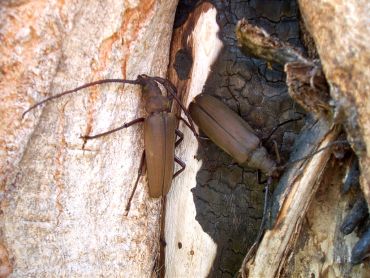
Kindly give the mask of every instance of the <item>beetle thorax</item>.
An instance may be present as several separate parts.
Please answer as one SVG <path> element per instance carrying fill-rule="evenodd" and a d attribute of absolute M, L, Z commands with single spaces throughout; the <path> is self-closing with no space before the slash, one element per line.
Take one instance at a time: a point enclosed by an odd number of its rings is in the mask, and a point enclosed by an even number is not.
<path fill-rule="evenodd" d="M 150 114 L 158 112 L 167 111 L 171 110 L 170 109 L 170 102 L 168 98 L 162 95 L 162 92 L 156 81 L 152 78 L 148 77 L 145 75 L 139 75 L 138 78 L 139 81 L 142 86 L 142 94 L 144 99 L 145 105 L 145 110 Z"/>
<path fill-rule="evenodd" d="M 169 102 L 169 100 L 165 97 L 161 95 L 157 95 L 153 96 L 144 95 L 145 106 L 145 110 L 150 114 L 157 112 L 168 111 L 170 107 Z"/>

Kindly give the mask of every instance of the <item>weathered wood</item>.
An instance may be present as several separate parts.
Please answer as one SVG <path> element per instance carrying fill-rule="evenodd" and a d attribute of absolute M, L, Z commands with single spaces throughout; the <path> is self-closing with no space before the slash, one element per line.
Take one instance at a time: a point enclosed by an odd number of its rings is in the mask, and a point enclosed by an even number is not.
<path fill-rule="evenodd" d="M 106 131 L 145 114 L 140 101 L 140 89 L 136 86 L 106 85 L 92 88 L 52 102 L 28 114 L 22 122 L 21 115 L 29 106 L 46 97 L 89 81 L 105 78 L 135 78 L 139 74 L 164 76 L 167 68 L 172 27 L 177 1 L 111 1 L 2 1 L 0 15 L 1 57 L 1 118 L 0 130 L 1 154 L 0 169 L 2 194 L 1 237 L 4 247 L 8 250 L 14 277 L 37 276 L 95 277 L 99 276 L 150 277 L 158 254 L 160 200 L 149 200 L 144 177 L 135 195 L 129 215 L 124 217 L 125 207 L 135 179 L 142 149 L 142 129 L 138 125 L 103 138 L 87 142 L 84 149 L 80 135 L 90 135 Z"/>
<path fill-rule="evenodd" d="M 299 237 L 303 221 L 318 188 L 327 163 L 330 157 L 330 150 L 328 149 L 317 154 L 308 162 L 288 173 L 281 179 L 281 183 L 288 181 L 285 191 L 279 198 L 280 208 L 273 227 L 266 232 L 254 258 L 246 257 L 242 271 L 242 277 L 284 277 L 286 269 L 286 265 L 293 253 L 292 252 Z M 317 136 L 318 148 L 322 148 L 334 141 L 337 137 L 340 129 L 328 126 L 327 122 L 323 121 L 310 136 Z"/>
<path fill-rule="evenodd" d="M 181 122 L 180 127 L 184 134 L 185 138 L 176 152 L 187 164 L 185 172 L 174 180 L 171 190 L 167 197 L 166 214 L 166 277 L 206 277 L 211 269 L 217 250 L 217 246 L 209 235 L 204 231 L 196 218 L 196 210 L 191 190 L 196 184 L 196 175 L 202 163 L 194 158 L 199 144 L 189 129 Z M 221 42 L 216 35 L 219 30 L 216 20 L 216 10 L 209 2 L 198 7 L 183 26 L 175 30 L 173 38 L 171 60 L 173 64 L 178 50 L 189 51 L 194 62 L 187 77 L 181 80 L 171 64 L 169 76 L 177 87 L 187 106 L 196 95 L 200 94 L 210 71 L 210 67 L 214 62 L 222 46 Z M 184 71 L 186 66 L 182 64 L 178 68 Z"/>
<path fill-rule="evenodd" d="M 184 268 L 180 270 L 186 276 L 192 276 L 188 273 L 201 274 L 207 272 L 203 269 L 211 267 L 206 275 L 210 277 L 219 277 L 225 275 L 234 275 L 239 268 L 245 253 L 253 242 L 258 231 L 263 209 L 263 186 L 257 183 L 256 173 L 249 169 L 240 167 L 226 154 L 211 142 L 200 142 L 197 153 L 190 148 L 185 148 L 203 162 L 196 164 L 197 174 L 189 182 L 185 181 L 181 186 L 188 188 L 195 186 L 191 191 L 192 197 L 187 205 L 183 205 L 190 197 L 177 198 L 184 214 L 172 214 L 176 224 L 171 228 L 181 235 L 188 233 L 196 234 L 196 247 L 202 246 L 205 251 L 192 250 L 188 243 L 175 240 L 171 245 L 173 256 L 183 253 L 176 262 L 188 264 L 188 268 L 172 263 L 169 269 Z M 233 31 L 237 20 L 246 14 L 263 25 L 278 31 L 279 37 L 285 40 L 298 38 L 297 22 L 291 19 L 296 16 L 295 4 L 285 0 L 273 6 L 247 1 L 212 1 L 217 7 L 217 24 L 221 26 L 217 35 L 223 42 L 223 48 L 210 70 L 204 87 L 202 73 L 198 76 L 186 74 L 186 69 L 193 64 L 198 67 L 207 63 L 202 60 L 202 55 L 197 55 L 197 60 L 192 57 L 194 52 L 187 43 L 187 36 L 197 36 L 191 28 L 184 30 L 179 44 L 172 54 L 181 58 L 170 67 L 176 67 L 177 73 L 174 77 L 179 79 L 195 78 L 194 85 L 205 93 L 218 97 L 251 124 L 260 138 L 267 137 L 279 122 L 296 117 L 295 112 L 302 112 L 293 103 L 288 94 L 282 78 L 282 68 L 272 70 L 264 62 L 244 56 L 238 49 Z M 274 135 L 282 155 L 285 160 L 300 124 L 296 122 L 279 129 Z M 182 87 L 192 81 L 177 82 L 178 90 L 183 93 Z M 211 36 L 204 36 L 204 41 L 198 43 L 208 47 Z M 266 145 L 273 155 L 273 143 L 270 139 Z M 167 208 L 167 214 L 179 208 L 174 204 L 171 208 Z M 185 174 L 190 166 L 191 159 L 186 159 L 187 167 Z M 192 202 L 195 202 L 195 212 L 192 212 Z M 172 220 L 167 219 L 166 224 L 171 225 Z M 201 46 L 197 51 L 205 51 Z M 267 24 L 266 18 L 272 19 Z M 175 35 L 173 42 L 178 42 Z M 198 230 L 198 222 L 202 230 Z M 201 243 L 202 238 L 208 239 Z M 174 231 L 172 235 L 178 236 Z M 187 102 L 191 101 L 190 95 Z M 195 18 L 189 17 L 189 21 Z M 170 256 L 170 252 L 165 256 Z"/>
<path fill-rule="evenodd" d="M 361 170 L 361 185 L 369 205 L 370 203 L 370 155 L 366 150 L 370 148 L 370 131 L 369 124 L 370 114 L 368 93 L 370 88 L 370 53 L 369 49 L 370 41 L 370 31 L 368 18 L 370 10 L 370 1 L 350 1 L 322 0 L 313 5 L 311 1 L 298 0 L 306 27 L 314 39 L 327 79 L 331 87 L 331 94 L 335 101 L 339 121 L 343 121 L 350 140 L 360 160 Z"/>
<path fill-rule="evenodd" d="M 279 196 L 279 210 L 275 224 L 265 235 L 254 259 L 247 257 L 241 272 L 242 276 L 257 277 L 277 277 L 316 276 L 365 277 L 369 270 L 367 263 L 354 267 L 350 263 L 351 250 L 358 239 L 355 234 L 344 236 L 340 229 L 343 220 L 356 196 L 349 194 L 345 195 L 341 193 L 342 178 L 344 173 L 344 168 L 341 164 L 347 165 L 348 159 L 340 162 L 332 160 L 329 166 L 325 166 L 330 154 L 325 153 L 315 155 L 323 162 L 321 166 L 315 165 L 312 160 L 293 181 L 281 179 L 279 187 L 285 183 L 285 192 Z M 336 99 L 334 103 L 336 111 L 335 120 L 340 123 L 344 122 L 350 140 L 366 167 L 367 156 L 363 148 L 363 143 L 367 144 L 365 132 L 355 128 L 361 125 L 357 121 L 364 123 L 368 122 L 368 111 L 356 104 L 366 99 L 364 94 L 369 83 L 368 65 L 369 57 L 365 42 L 361 39 L 352 37 L 355 32 L 350 35 L 343 29 L 352 28 L 360 32 L 362 24 L 367 20 L 365 15 L 361 18 L 361 12 L 368 9 L 365 3 L 356 2 L 349 12 L 348 2 L 341 4 L 339 9 L 345 18 L 354 16 L 351 12 L 356 11 L 363 5 L 359 16 L 362 23 L 343 20 L 336 22 L 332 20 L 337 3 L 325 1 L 327 5 L 312 8 L 312 3 L 301 1 L 305 6 L 309 23 L 309 31 L 317 32 L 315 39 L 320 40 L 322 52 L 326 59 L 322 59 L 323 68 L 330 84 L 331 94 Z M 366 195 L 368 185 L 366 172 L 363 178 L 362 188 Z M 253 49 L 247 50 L 259 56 L 265 53 L 267 49 L 257 50 Z M 342 32 L 346 33 L 345 40 L 341 44 L 340 40 Z M 330 116 L 326 124 L 329 128 L 333 124 Z M 338 40 L 336 45 L 331 48 L 333 38 Z M 349 92 L 348 88 L 354 89 L 354 96 Z M 353 50 L 351 40 L 355 40 Z M 267 42 L 266 47 L 270 47 L 271 43 Z M 274 43 L 274 47 L 283 45 Z M 361 62 L 354 65 L 359 58 Z M 338 12 L 336 19 L 341 17 Z M 321 58 L 320 46 L 318 50 Z M 322 132 L 328 128 L 324 126 Z M 323 181 L 319 182 L 321 177 Z"/>

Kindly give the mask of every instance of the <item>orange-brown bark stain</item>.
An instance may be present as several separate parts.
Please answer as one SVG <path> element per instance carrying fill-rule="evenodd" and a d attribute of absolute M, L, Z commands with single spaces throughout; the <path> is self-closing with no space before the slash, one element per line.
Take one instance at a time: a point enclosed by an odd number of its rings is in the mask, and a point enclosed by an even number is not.
<path fill-rule="evenodd" d="M 151 0 L 152 1 L 140 1 L 137 7 L 126 9 L 122 16 L 122 21 L 119 30 L 106 39 L 104 39 L 99 48 L 99 56 L 98 67 L 93 69 L 92 77 L 91 80 L 96 80 L 101 79 L 100 73 L 107 65 L 112 49 L 113 44 L 117 41 L 122 40 L 122 52 L 124 55 L 121 60 L 121 68 L 122 78 L 126 78 L 126 73 L 127 61 L 129 57 L 131 44 L 136 41 L 140 30 L 146 23 L 146 21 L 151 19 L 150 14 L 154 12 L 153 8 L 155 1 Z M 86 127 L 85 134 L 90 134 L 93 124 L 93 116 L 95 111 L 94 107 L 98 96 L 98 87 L 93 87 L 89 89 L 91 93 L 89 94 L 88 105 L 87 123 Z M 128 1 L 126 1 L 124 6 L 129 6 Z"/>

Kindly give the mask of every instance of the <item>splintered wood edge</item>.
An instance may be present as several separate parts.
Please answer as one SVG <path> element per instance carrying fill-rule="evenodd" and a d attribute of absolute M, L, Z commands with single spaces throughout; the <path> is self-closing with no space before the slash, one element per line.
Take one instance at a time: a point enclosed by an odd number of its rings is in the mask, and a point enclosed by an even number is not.
<path fill-rule="evenodd" d="M 291 185 L 289 193 L 286 196 L 277 217 L 276 223 L 272 229 L 266 232 L 259 246 L 255 256 L 248 261 L 243 262 L 242 271 L 242 277 L 274 277 L 279 276 L 279 273 L 289 258 L 291 251 L 294 246 L 302 225 L 302 221 L 319 186 L 321 178 L 324 172 L 326 164 L 330 157 L 330 149 L 326 149 L 311 158 L 302 171 L 303 174 L 295 179 Z M 335 141 L 339 133 L 339 129 L 334 128 L 328 132 L 318 148 L 320 149 Z"/>
<path fill-rule="evenodd" d="M 217 246 L 213 240 L 202 228 L 195 218 L 196 210 L 191 189 L 196 186 L 196 176 L 201 166 L 202 162 L 194 158 L 198 148 L 198 143 L 189 129 L 180 122 L 180 128 L 184 134 L 184 140 L 176 150 L 177 155 L 187 164 L 184 172 L 174 180 L 170 191 L 167 197 L 166 210 L 166 277 L 206 277 L 213 265 L 217 250 Z M 214 6 L 209 3 L 203 3 L 191 14 L 185 24 L 175 30 L 172 43 L 171 58 L 169 73 L 169 78 L 176 86 L 186 108 L 194 97 L 201 93 L 213 63 L 217 57 L 222 45 L 217 36 L 219 29 L 216 19 L 217 12 Z M 176 54 L 181 48 L 189 52 L 193 61 L 188 80 L 180 80 L 173 66 Z"/>

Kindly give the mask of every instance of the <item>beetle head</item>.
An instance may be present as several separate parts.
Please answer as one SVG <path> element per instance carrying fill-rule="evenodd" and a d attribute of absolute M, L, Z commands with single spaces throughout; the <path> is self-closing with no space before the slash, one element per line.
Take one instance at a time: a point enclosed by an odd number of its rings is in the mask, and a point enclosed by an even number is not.
<path fill-rule="evenodd" d="M 167 111 L 169 111 L 170 107 L 170 102 L 168 98 L 162 95 L 162 92 L 158 85 L 157 81 L 152 77 L 150 77 L 146 75 L 138 75 L 137 80 L 142 87 L 142 94 L 144 99 L 146 111 L 150 114 L 158 112 Z"/>

